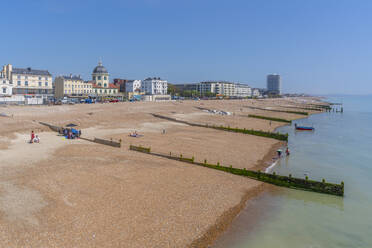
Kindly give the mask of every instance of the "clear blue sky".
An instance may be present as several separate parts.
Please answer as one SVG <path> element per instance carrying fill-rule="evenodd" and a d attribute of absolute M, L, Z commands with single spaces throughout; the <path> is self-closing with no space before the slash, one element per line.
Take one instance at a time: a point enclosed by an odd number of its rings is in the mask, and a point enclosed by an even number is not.
<path fill-rule="evenodd" d="M 16 0 L 2 2 L 1 15 L 0 64 L 12 63 L 15 67 L 29 67 L 47 69 L 55 75 L 72 73 L 81 75 L 88 80 L 91 72 L 101 57 L 112 78 L 142 79 L 149 76 L 159 76 L 173 83 L 196 82 L 204 80 L 229 80 L 247 83 L 255 87 L 265 87 L 266 73 L 278 73 L 282 75 L 283 89 L 286 92 L 372 94 L 372 1 L 366 0 L 205 0 L 99 0 L 84 1 L 80 0 Z"/>

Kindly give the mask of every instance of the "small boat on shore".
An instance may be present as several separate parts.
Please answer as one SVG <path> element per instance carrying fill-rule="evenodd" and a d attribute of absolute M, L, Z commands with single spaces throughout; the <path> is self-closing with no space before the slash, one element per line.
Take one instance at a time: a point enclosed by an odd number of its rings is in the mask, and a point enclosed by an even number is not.
<path fill-rule="evenodd" d="M 299 127 L 296 123 L 295 125 L 295 129 L 297 130 L 310 131 L 314 131 L 315 130 L 314 127 L 300 126 Z"/>

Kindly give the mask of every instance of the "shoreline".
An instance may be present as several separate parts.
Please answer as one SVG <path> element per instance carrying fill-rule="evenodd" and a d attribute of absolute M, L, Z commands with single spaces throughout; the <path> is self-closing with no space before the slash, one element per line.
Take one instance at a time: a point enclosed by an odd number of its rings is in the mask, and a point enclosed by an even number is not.
<path fill-rule="evenodd" d="M 262 183 L 254 189 L 247 192 L 242 196 L 240 203 L 233 207 L 227 210 L 217 219 L 216 223 L 211 226 L 201 237 L 195 240 L 191 243 L 190 247 L 206 247 L 208 248 L 213 246 L 213 245 L 218 239 L 230 226 L 234 220 L 247 205 L 248 201 L 253 198 L 257 196 L 265 191 L 270 188 L 272 189 L 276 187 L 265 183 Z M 265 170 L 266 173 L 270 173 L 267 170 L 274 168 L 279 160 L 279 158 L 274 159 L 276 156 L 277 149 L 287 146 L 287 142 L 279 141 L 270 148 L 262 160 L 257 161 L 257 164 L 251 169 L 256 170 Z M 300 117 L 294 120 L 305 119 L 314 114 L 319 114 L 324 112 L 316 112 L 318 113 L 313 113 L 306 117 Z M 276 128 L 274 131 L 281 127 L 288 125 L 289 124 L 283 124 Z"/>
<path fill-rule="evenodd" d="M 268 189 L 275 187 L 268 184 L 262 182 L 262 183 L 253 189 L 245 192 L 241 199 L 239 203 L 233 207 L 225 211 L 222 215 L 218 217 L 215 223 L 209 227 L 205 233 L 199 238 L 195 240 L 191 243 L 189 247 L 197 248 L 212 247 L 214 243 L 230 226 L 234 220 L 247 205 L 248 201 L 256 197 Z M 268 168 L 269 165 L 273 163 L 273 156 L 275 156 L 277 149 L 281 147 L 288 142 L 280 141 L 271 146 L 271 147 L 262 160 L 259 160 L 255 166 L 251 169 L 258 170 L 262 170 Z M 277 158 L 274 162 L 275 164 L 278 160 Z"/>

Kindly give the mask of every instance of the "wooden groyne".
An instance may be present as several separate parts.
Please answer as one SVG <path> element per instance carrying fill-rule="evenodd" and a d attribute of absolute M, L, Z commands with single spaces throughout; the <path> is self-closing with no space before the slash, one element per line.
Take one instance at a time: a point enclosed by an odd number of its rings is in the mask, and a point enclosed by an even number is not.
<path fill-rule="evenodd" d="M 291 114 L 306 115 L 306 116 L 310 114 L 308 112 L 296 111 L 289 111 L 283 110 L 269 109 L 256 107 L 250 106 L 242 106 L 244 107 L 252 109 L 267 111 L 276 112 L 287 113 Z"/>
<path fill-rule="evenodd" d="M 270 117 L 257 115 L 249 114 L 248 117 L 253 118 L 262 119 L 272 121 L 281 122 L 288 123 L 292 123 L 292 121 L 290 120 L 284 119 L 282 118 Z"/>
<path fill-rule="evenodd" d="M 283 141 L 288 141 L 288 134 L 282 134 L 278 132 L 277 133 L 273 132 L 249 129 L 234 128 L 222 126 L 206 125 L 194 123 L 189 122 L 169 117 L 156 114 L 151 114 L 155 117 L 163 119 L 174 122 L 185 124 L 191 126 L 201 127 L 206 128 L 210 128 L 224 131 L 240 133 L 258 136 L 262 137 L 271 138 Z"/>
<path fill-rule="evenodd" d="M 205 167 L 222 171 L 233 174 L 247 177 L 256 180 L 272 184 L 277 186 L 295 189 L 339 196 L 344 196 L 344 183 L 339 184 L 329 183 L 324 181 L 324 178 L 322 182 L 311 180 L 307 177 L 304 179 L 292 177 L 291 175 L 287 176 L 282 176 L 274 174 L 265 173 L 258 171 L 230 167 L 223 166 L 218 163 L 216 165 L 207 163 L 207 159 L 202 162 L 197 162 L 194 157 L 190 158 L 183 157 L 182 155 L 178 156 L 174 156 L 170 153 L 169 155 L 158 153 L 151 152 L 151 149 L 142 147 L 136 146 L 131 145 L 129 149 L 135 151 L 145 153 L 151 155 L 165 158 L 183 162 Z"/>
<path fill-rule="evenodd" d="M 52 131 L 59 132 L 60 129 L 61 131 L 62 127 L 52 125 L 47 123 L 41 122 L 39 122 L 39 124 L 49 127 Z"/>
<path fill-rule="evenodd" d="M 109 140 L 98 138 L 94 138 L 93 142 L 101 144 L 110 146 L 120 148 L 121 146 L 121 141 L 118 141 L 118 142 L 111 140 L 113 139 Z"/>

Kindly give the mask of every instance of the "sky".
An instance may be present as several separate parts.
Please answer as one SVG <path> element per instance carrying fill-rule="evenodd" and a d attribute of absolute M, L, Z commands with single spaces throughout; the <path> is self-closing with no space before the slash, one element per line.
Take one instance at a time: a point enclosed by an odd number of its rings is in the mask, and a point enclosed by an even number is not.
<path fill-rule="evenodd" d="M 111 78 L 142 79 L 151 76 L 161 77 L 171 83 L 188 83 L 209 80 L 224 80 L 245 83 L 255 87 L 266 88 L 266 74 L 277 73 L 281 75 L 283 92 L 290 93 L 331 94 L 372 94 L 372 1 L 367 0 L 168 0 L 27 0 L 2 1 L 1 8 L 0 65 L 11 63 L 15 67 L 31 67 L 37 69 L 48 69 L 54 76 L 74 74 L 81 75 L 88 81 L 100 58 L 108 70 Z"/>

